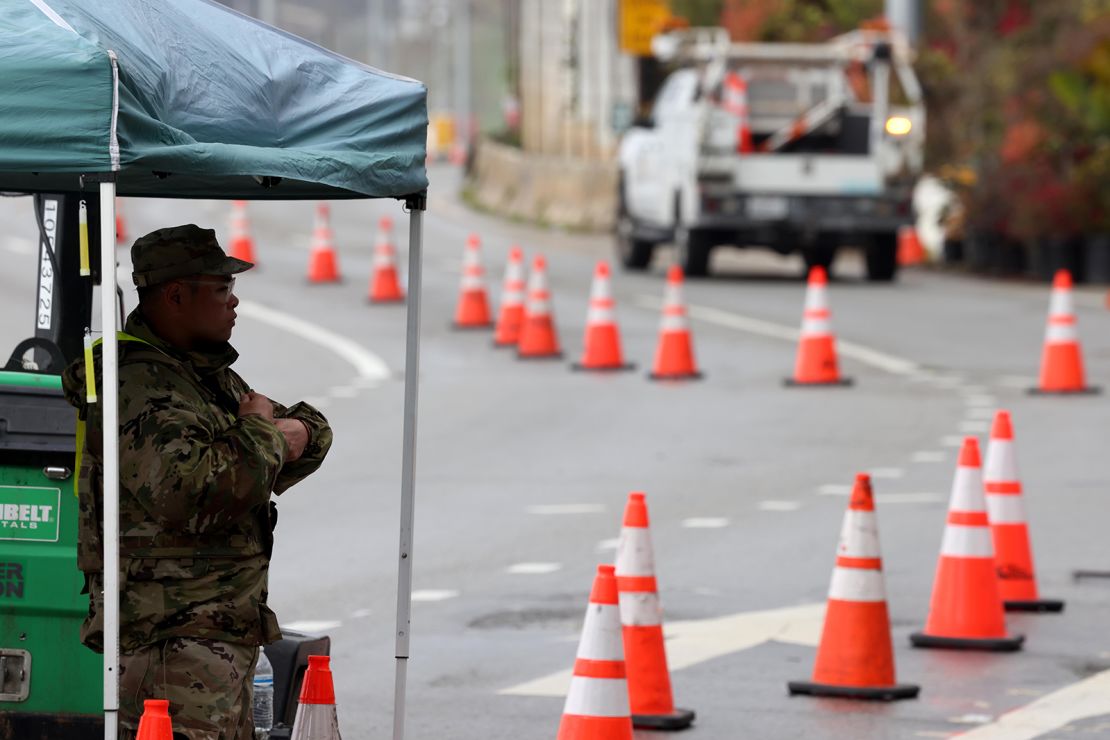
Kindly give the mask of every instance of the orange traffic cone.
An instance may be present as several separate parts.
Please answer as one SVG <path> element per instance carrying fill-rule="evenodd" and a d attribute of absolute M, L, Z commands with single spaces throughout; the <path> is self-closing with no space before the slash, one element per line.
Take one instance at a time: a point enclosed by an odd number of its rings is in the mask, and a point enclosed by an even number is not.
<path fill-rule="evenodd" d="M 692 344 L 692 338 L 688 323 L 682 289 L 683 281 L 683 270 L 677 265 L 672 265 L 668 272 L 663 305 L 659 339 L 653 369 L 649 377 L 654 380 L 688 379 L 701 378 L 702 374 L 696 368 Z"/>
<path fill-rule="evenodd" d="M 741 75 L 734 71 L 730 71 L 726 75 L 723 83 L 722 98 L 722 107 L 737 120 L 737 153 L 742 154 L 755 152 L 752 135 L 748 105 L 748 98 L 747 83 Z"/>
<path fill-rule="evenodd" d="M 613 566 L 599 565 L 590 596 L 572 678 L 556 740 L 633 740 L 622 642 L 617 585 Z"/>
<path fill-rule="evenodd" d="M 335 703 L 335 696 L 329 656 L 319 655 L 309 655 L 308 660 L 309 665 L 304 677 L 290 740 L 340 740 L 340 736 Z"/>
<path fill-rule="evenodd" d="M 661 603 L 658 594 L 648 516 L 644 492 L 634 492 L 629 495 L 617 551 L 615 570 L 620 598 L 620 612 L 633 725 L 640 728 L 670 730 L 684 729 L 692 724 L 696 713 L 687 709 L 676 709 L 673 699 L 663 635 Z"/>
<path fill-rule="evenodd" d="M 173 740 L 172 720 L 169 714 L 169 701 L 165 699 L 146 699 L 144 703 L 144 710 L 139 723 L 136 740 Z"/>
<path fill-rule="evenodd" d="M 457 329 L 487 328 L 492 324 L 484 280 L 484 271 L 481 263 L 480 240 L 478 236 L 473 234 L 468 237 L 464 254 L 463 272 L 453 326 Z"/>
<path fill-rule="evenodd" d="M 1059 270 L 1055 275 L 1043 350 L 1039 384 L 1031 393 L 1097 393 L 1100 389 L 1086 386 L 1083 365 L 1072 296 L 1072 278 L 1068 270 Z"/>
<path fill-rule="evenodd" d="M 1000 592 L 1006 611 L 1060 612 L 1065 602 L 1058 600 L 1039 599 L 1028 529 L 1022 499 L 1022 487 L 1018 476 L 1011 418 L 1008 411 L 1000 410 L 995 414 L 985 460 L 984 485 L 995 554 L 995 563 Z"/>
<path fill-rule="evenodd" d="M 906 266 L 916 265 L 925 261 L 925 253 L 919 239 L 915 228 L 911 225 L 904 225 L 898 230 L 897 259 L 899 265 Z"/>
<path fill-rule="evenodd" d="M 810 270 L 807 286 L 803 319 L 793 378 L 783 380 L 787 386 L 824 385 L 852 385 L 852 379 L 841 377 L 839 373 L 834 334 L 831 327 L 831 313 L 828 308 L 827 289 L 828 278 L 824 267 L 816 266 Z"/>
<path fill-rule="evenodd" d="M 312 283 L 323 283 L 340 281 L 337 259 L 333 244 L 333 236 L 330 224 L 330 206 L 326 203 L 319 203 L 316 212 L 313 243 L 307 275 L 308 281 Z"/>
<path fill-rule="evenodd" d="M 1020 649 L 1024 636 L 1007 636 L 1003 607 L 995 567 L 984 494 L 979 448 L 976 438 L 967 436 L 963 443 L 952 488 L 949 510 L 933 589 L 929 616 L 924 631 L 910 635 L 912 644 L 917 647 L 1013 651 Z"/>
<path fill-rule="evenodd" d="M 789 693 L 877 700 L 890 700 L 917 697 L 919 686 L 896 683 L 890 622 L 886 600 L 879 542 L 878 527 L 869 474 L 859 473 L 856 480 L 842 526 L 836 562 L 830 587 L 824 625 L 811 682 L 788 682 Z"/>
<path fill-rule="evenodd" d="M 537 255 L 533 261 L 533 266 L 528 285 L 528 293 L 523 322 L 518 343 L 517 358 L 524 359 L 557 358 L 562 356 L 554 323 L 553 313 L 546 275 L 546 261 L 542 255 Z"/>
<path fill-rule="evenodd" d="M 611 370 L 633 370 L 636 365 L 624 363 L 621 350 L 619 330 L 615 317 L 610 278 L 610 269 L 608 263 L 603 260 L 597 263 L 591 290 L 584 343 L 584 351 L 581 361 L 572 365 L 573 369 L 606 371 Z"/>
<path fill-rule="evenodd" d="M 519 246 L 511 246 L 504 276 L 498 320 L 495 329 L 494 346 L 515 346 L 519 341 L 524 315 L 525 286 L 523 252 Z"/>
<path fill-rule="evenodd" d="M 230 238 L 228 248 L 229 256 L 252 263 L 256 263 L 253 240 L 250 235 L 250 226 L 246 201 L 236 200 L 232 202 L 232 209 L 230 221 Z"/>
<path fill-rule="evenodd" d="M 373 267 L 368 296 L 369 301 L 375 303 L 404 302 L 404 294 L 399 282 L 396 264 L 396 252 L 392 235 L 393 221 L 387 214 L 380 218 L 377 238 L 374 250 Z"/>
<path fill-rule="evenodd" d="M 122 201 L 118 197 L 115 201 L 115 225 L 116 241 L 117 245 L 126 243 L 128 239 L 128 233 L 122 207 Z"/>

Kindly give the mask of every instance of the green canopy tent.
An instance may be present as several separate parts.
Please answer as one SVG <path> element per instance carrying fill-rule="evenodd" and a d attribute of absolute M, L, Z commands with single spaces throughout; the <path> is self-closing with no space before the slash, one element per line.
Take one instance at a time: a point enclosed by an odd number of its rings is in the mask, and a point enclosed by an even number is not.
<path fill-rule="evenodd" d="M 403 738 L 410 613 L 422 221 L 426 200 L 426 88 L 422 83 L 367 67 L 207 0 L 0 0 L 0 179 L 0 191 L 33 193 L 99 191 L 101 264 L 114 265 L 115 196 L 176 198 L 273 199 L 397 198 L 404 200 L 411 215 L 398 591 L 397 660 L 394 737 Z M 118 706 L 118 439 L 104 439 L 105 637 L 104 681 L 105 738 L 115 738 Z M 101 289 L 104 429 L 118 428 L 117 291 Z"/>

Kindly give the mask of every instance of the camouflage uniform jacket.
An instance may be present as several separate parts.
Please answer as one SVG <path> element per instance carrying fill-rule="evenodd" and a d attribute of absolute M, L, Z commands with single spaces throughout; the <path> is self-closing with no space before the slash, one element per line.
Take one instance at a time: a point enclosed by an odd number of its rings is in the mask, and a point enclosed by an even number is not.
<path fill-rule="evenodd" d="M 239 357 L 230 344 L 213 353 L 183 352 L 158 337 L 136 309 L 128 318 L 124 331 L 143 341 L 119 342 L 120 401 L 119 406 L 121 649 L 128 651 L 172 637 L 199 637 L 249 645 L 265 644 L 280 638 L 276 617 L 266 604 L 268 571 L 276 509 L 271 512 L 270 493 L 281 493 L 320 467 L 333 437 L 325 417 L 304 402 L 287 409 L 275 403 L 275 417 L 297 418 L 307 425 L 310 440 L 301 458 L 289 463 L 286 439 L 273 423 L 259 416 L 237 417 L 239 396 L 251 389 L 229 366 Z M 79 510 L 78 566 L 85 572 L 91 608 L 82 629 L 82 642 L 98 651 L 103 647 L 102 546 L 102 420 L 100 404 L 85 404 L 85 365 L 79 360 L 66 369 L 62 379 L 67 399 L 89 425 L 78 484 Z M 101 380 L 99 347 L 94 360 L 99 397 Z"/>

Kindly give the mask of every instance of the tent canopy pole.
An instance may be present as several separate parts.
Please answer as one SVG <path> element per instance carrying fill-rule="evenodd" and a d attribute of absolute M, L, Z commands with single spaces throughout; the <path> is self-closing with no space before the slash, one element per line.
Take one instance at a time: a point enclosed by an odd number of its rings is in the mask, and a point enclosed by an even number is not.
<path fill-rule="evenodd" d="M 99 182 L 101 267 L 102 389 L 100 397 L 103 439 L 103 583 L 104 623 L 103 678 L 104 736 L 105 740 L 116 740 L 119 703 L 118 685 L 119 629 L 119 478 L 118 406 L 117 303 L 115 209 L 116 186 L 114 181 Z"/>
<path fill-rule="evenodd" d="M 426 192 L 406 198 L 406 206 L 409 211 L 409 254 L 403 439 L 396 635 L 396 665 L 393 740 L 403 740 L 404 736 L 407 671 L 410 641 L 414 515 L 416 431 L 418 390 L 420 315 L 421 299 L 421 261 L 424 212 L 426 208 Z"/>

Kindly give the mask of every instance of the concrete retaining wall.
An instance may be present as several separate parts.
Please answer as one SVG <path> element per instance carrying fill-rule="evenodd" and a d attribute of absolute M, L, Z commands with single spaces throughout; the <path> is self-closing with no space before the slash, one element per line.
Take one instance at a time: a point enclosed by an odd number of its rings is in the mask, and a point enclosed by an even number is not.
<path fill-rule="evenodd" d="M 470 191 L 479 206 L 502 215 L 531 222 L 590 231 L 608 231 L 614 226 L 618 172 L 615 162 L 575 160 L 535 154 L 484 139 L 478 145 L 468 183 Z"/>

